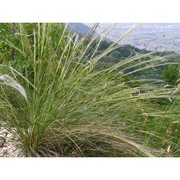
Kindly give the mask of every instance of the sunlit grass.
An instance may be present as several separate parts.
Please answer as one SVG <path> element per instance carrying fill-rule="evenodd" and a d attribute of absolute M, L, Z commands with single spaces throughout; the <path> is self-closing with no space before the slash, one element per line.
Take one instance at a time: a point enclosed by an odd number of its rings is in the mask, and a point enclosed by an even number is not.
<path fill-rule="evenodd" d="M 133 74 L 153 67 L 157 67 L 169 63 L 168 57 L 153 57 L 147 61 L 138 61 L 141 58 L 152 54 L 140 54 L 126 59 L 108 68 L 101 70 L 93 69 L 102 58 L 115 49 L 120 47 L 116 44 L 135 29 L 131 30 L 122 36 L 102 53 L 98 55 L 95 55 L 100 44 L 105 37 L 94 36 L 92 39 L 88 39 L 93 29 L 85 37 L 79 37 L 76 33 L 67 32 L 67 25 L 61 25 L 61 32 L 56 38 L 56 42 L 53 38 L 53 33 L 57 27 L 55 24 L 37 24 L 32 30 L 32 34 L 28 34 L 24 24 L 16 24 L 17 31 L 16 35 L 21 43 L 18 47 L 7 39 L 2 40 L 10 46 L 14 48 L 23 67 L 18 69 L 16 66 L 10 65 L 1 67 L 3 73 L 0 77 L 3 83 L 1 87 L 1 94 L 2 112 L 5 117 L 4 126 L 10 131 L 14 126 L 13 133 L 17 138 L 17 147 L 21 149 L 25 156 L 157 156 L 162 156 L 160 148 L 155 149 L 151 143 L 147 143 L 149 136 L 145 139 L 142 135 L 147 134 L 152 136 L 157 136 L 156 132 L 150 132 L 150 130 L 142 129 L 142 117 L 144 113 L 150 113 L 148 106 L 144 106 L 143 102 L 159 98 L 170 98 L 172 94 L 168 89 L 160 86 L 156 86 L 157 80 L 139 80 L 139 85 L 134 87 L 129 86 L 128 83 L 121 80 L 123 78 Z M 92 53 L 88 56 L 87 51 L 96 40 L 98 42 Z M 106 35 L 111 31 L 107 28 Z M 132 68 L 136 69 L 132 71 L 126 71 Z M 158 112 L 154 111 L 154 117 Z M 121 72 L 116 70 L 121 69 Z"/>

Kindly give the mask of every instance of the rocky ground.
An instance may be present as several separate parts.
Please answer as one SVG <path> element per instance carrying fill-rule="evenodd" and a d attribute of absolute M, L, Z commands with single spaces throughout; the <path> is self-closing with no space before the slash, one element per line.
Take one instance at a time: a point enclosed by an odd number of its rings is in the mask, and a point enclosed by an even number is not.
<path fill-rule="evenodd" d="M 16 147 L 16 140 L 13 134 L 12 134 L 5 129 L 6 128 L 0 127 L 0 157 L 16 157 L 20 156 L 21 153 L 20 152 Z"/>

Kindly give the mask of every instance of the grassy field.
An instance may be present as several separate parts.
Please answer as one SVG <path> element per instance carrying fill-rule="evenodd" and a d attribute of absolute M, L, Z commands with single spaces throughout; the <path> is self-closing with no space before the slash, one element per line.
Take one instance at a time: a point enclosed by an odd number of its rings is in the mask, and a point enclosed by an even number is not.
<path fill-rule="evenodd" d="M 2 48 L 5 47 L 9 54 L 0 54 L 4 59 L 1 64 L 0 69 L 0 93 L 1 125 L 16 137 L 16 146 L 22 151 L 24 156 L 35 157 L 43 156 L 48 157 L 58 156 L 61 157 L 115 157 L 176 156 L 180 156 L 179 147 L 180 143 L 179 138 L 179 132 L 180 128 L 179 119 L 179 110 L 178 95 L 176 87 L 172 88 L 165 88 L 163 84 L 157 86 L 159 79 L 139 79 L 135 86 L 132 79 L 124 81 L 130 74 L 132 77 L 135 72 L 142 72 L 148 69 L 169 64 L 169 55 L 164 57 L 154 56 L 149 60 L 145 62 L 139 61 L 140 58 L 148 56 L 152 53 L 146 54 L 139 54 L 125 59 L 109 67 L 102 69 L 94 69 L 99 61 L 109 53 L 120 46 L 116 44 L 136 29 L 131 30 L 121 37 L 100 54 L 96 54 L 99 46 L 105 37 L 99 38 L 98 36 L 91 37 L 92 30 L 85 36 L 81 37 L 74 33 L 67 31 L 67 25 L 50 23 L 46 24 L 41 24 L 14 24 L 11 28 L 11 35 L 6 37 L 2 35 L 0 39 L 2 44 Z M 119 67 L 125 67 L 133 70 L 128 72 L 118 71 Z M 87 53 L 96 41 L 96 46 L 92 49 L 90 54 Z M 110 32 L 111 28 L 105 31 L 106 35 Z"/>

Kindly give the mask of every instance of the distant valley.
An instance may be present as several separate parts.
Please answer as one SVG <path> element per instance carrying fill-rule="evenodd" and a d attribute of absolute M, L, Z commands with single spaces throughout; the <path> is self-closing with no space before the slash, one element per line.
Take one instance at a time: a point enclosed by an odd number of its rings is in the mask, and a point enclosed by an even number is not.
<path fill-rule="evenodd" d="M 129 35 L 122 41 L 119 43 L 124 44 L 129 44 L 137 47 L 141 49 L 145 49 L 153 51 L 173 51 L 179 53 L 180 53 L 180 23 L 144 23 L 139 26 L 138 29 L 133 32 Z M 132 23 L 118 23 L 112 31 L 107 37 L 109 39 L 113 41 L 114 41 L 129 30 L 136 26 L 138 26 L 136 23 L 136 25 Z M 97 29 L 95 30 L 99 33 L 100 33 L 111 25 L 110 23 L 100 23 Z M 91 23 L 85 23 L 86 26 L 92 27 L 94 25 Z"/>

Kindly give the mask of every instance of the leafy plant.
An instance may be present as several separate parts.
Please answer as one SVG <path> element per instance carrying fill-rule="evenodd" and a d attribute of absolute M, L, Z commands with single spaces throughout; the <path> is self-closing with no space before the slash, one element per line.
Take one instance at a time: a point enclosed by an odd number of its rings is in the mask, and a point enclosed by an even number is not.
<path fill-rule="evenodd" d="M 165 82 L 169 84 L 170 85 L 175 85 L 176 81 L 178 80 L 180 76 L 179 75 L 179 66 L 177 65 L 169 65 L 165 68 L 163 76 Z"/>

